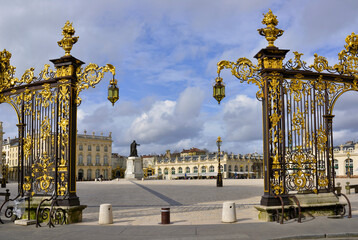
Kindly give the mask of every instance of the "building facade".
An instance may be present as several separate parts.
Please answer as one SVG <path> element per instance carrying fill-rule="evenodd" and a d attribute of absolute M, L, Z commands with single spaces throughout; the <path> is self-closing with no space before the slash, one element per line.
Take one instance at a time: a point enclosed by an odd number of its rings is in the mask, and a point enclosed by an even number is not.
<path fill-rule="evenodd" d="M 112 153 L 111 158 L 112 165 L 111 163 L 112 169 L 112 178 L 124 178 L 124 174 L 126 169 L 127 158 L 118 154 L 119 153 Z"/>
<path fill-rule="evenodd" d="M 103 136 L 103 132 L 98 137 L 93 131 L 92 135 L 87 135 L 86 130 L 83 134 L 77 134 L 76 145 L 77 149 L 76 164 L 77 169 L 76 172 L 76 179 L 80 181 L 99 179 L 102 175 L 102 179 L 107 180 L 112 179 L 112 165 L 111 161 L 112 157 L 112 142 L 111 133 L 107 136 Z M 17 180 L 18 168 L 18 138 L 11 139 L 9 138 L 4 140 L 2 150 L 5 154 L 5 162 L 9 167 L 9 172 L 8 174 L 9 180 Z"/>
<path fill-rule="evenodd" d="M 168 152 L 165 156 L 154 156 L 155 168 L 155 173 L 153 176 L 160 178 L 167 179 L 194 178 L 215 178 L 218 173 L 218 154 L 194 155 L 182 157 L 178 156 L 174 157 L 168 156 Z M 263 156 L 258 154 L 236 155 L 232 154 L 222 153 L 220 156 L 221 171 L 223 175 L 223 178 L 263 178 Z"/>
<path fill-rule="evenodd" d="M 339 146 L 334 147 L 334 167 L 335 173 L 337 177 L 358 177 L 358 142 L 349 141 Z"/>
<path fill-rule="evenodd" d="M 80 181 L 87 180 L 93 180 L 101 178 L 105 180 L 109 180 L 112 179 L 112 165 L 111 161 L 112 159 L 112 140 L 111 133 L 109 133 L 109 136 L 104 136 L 101 132 L 100 136 L 96 136 L 94 131 L 91 136 L 90 134 L 89 136 L 85 130 L 83 134 L 77 134 L 77 156 L 76 160 L 77 166 L 76 178 Z"/>
<path fill-rule="evenodd" d="M 4 163 L 7 165 L 8 169 L 8 179 L 14 181 L 12 180 L 17 180 L 18 168 L 18 149 L 19 143 L 18 138 L 13 138 L 15 139 L 6 138 L 8 139 L 3 140 L 2 151 L 4 155 L 3 158 L 5 159 Z"/>

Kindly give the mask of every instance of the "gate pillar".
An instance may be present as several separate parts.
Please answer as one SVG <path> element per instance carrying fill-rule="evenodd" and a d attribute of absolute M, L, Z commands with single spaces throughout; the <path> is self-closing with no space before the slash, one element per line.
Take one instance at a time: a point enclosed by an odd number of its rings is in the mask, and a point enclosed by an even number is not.
<path fill-rule="evenodd" d="M 80 205 L 79 199 L 76 193 L 76 147 L 77 125 L 77 110 L 78 84 L 78 80 L 76 75 L 77 69 L 81 67 L 85 63 L 81 61 L 70 55 L 66 55 L 58 59 L 49 60 L 54 64 L 56 69 L 56 73 L 55 78 L 58 83 L 64 82 L 68 82 L 70 87 L 68 90 L 69 96 L 68 131 L 68 149 L 66 158 L 68 159 L 67 166 L 65 167 L 60 167 L 58 170 L 57 177 L 61 178 L 62 173 L 67 174 L 68 178 L 67 183 L 68 181 L 67 189 L 68 193 L 68 197 L 64 199 L 59 202 L 60 205 L 69 206 L 73 206 Z M 57 188 L 61 188 L 61 184 L 58 184 Z"/>
<path fill-rule="evenodd" d="M 273 195 L 274 191 L 284 194 L 284 166 L 283 162 L 285 147 L 285 140 L 284 119 L 283 115 L 284 113 L 283 98 L 282 81 L 283 61 L 286 55 L 289 50 L 280 49 L 272 46 L 260 50 L 254 57 L 256 58 L 261 66 L 260 72 L 263 95 L 262 100 L 263 141 L 263 149 L 264 181 L 264 194 L 261 200 L 261 205 L 269 206 L 280 205 L 280 200 Z M 272 184 L 272 178 L 275 178 L 275 185 Z"/>

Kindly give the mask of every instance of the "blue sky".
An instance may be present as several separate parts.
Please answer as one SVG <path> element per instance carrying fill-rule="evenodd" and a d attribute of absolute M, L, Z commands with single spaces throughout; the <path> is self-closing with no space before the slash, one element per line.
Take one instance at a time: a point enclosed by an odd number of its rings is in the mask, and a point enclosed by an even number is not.
<path fill-rule="evenodd" d="M 113 151 L 125 155 L 129 155 L 129 144 L 134 140 L 141 144 L 138 154 L 164 153 L 168 148 L 172 151 L 193 147 L 204 148 L 214 151 L 216 138 L 221 135 L 223 142 L 223 150 L 235 153 L 262 152 L 261 103 L 255 99 L 256 87 L 239 82 L 228 70 L 222 73 L 227 89 L 226 97 L 220 106 L 212 97 L 212 85 L 216 76 L 216 63 L 221 60 L 235 61 L 241 57 L 246 57 L 256 63 L 252 56 L 267 45 L 266 41 L 256 30 L 263 27 L 261 23 L 263 15 L 270 8 L 278 16 L 279 26 L 285 32 L 276 42 L 276 46 L 291 50 L 286 59 L 293 58 L 292 51 L 304 52 L 303 59 L 309 63 L 313 60 L 314 53 L 327 57 L 331 65 L 337 64 L 337 55 L 343 48 L 345 37 L 352 32 L 357 32 L 358 18 L 358 1 L 277 1 L 255 0 L 246 1 L 232 0 L 155 0 L 47 1 L 43 0 L 25 1 L 3 1 L 2 8 L 0 47 L 9 50 L 13 55 L 11 62 L 17 69 L 17 78 L 29 67 L 35 67 L 37 74 L 49 60 L 63 56 L 65 52 L 56 45 L 61 38 L 61 29 L 67 20 L 71 21 L 79 38 L 71 53 L 75 57 L 85 62 L 103 65 L 110 63 L 116 67 L 120 98 L 113 108 L 106 98 L 110 74 L 106 75 L 104 80 L 94 89 L 85 90 L 81 94 L 83 101 L 78 110 L 78 133 L 86 132 L 107 135 L 112 131 L 113 141 Z M 339 144 L 349 140 L 358 140 L 357 107 L 358 94 L 347 93 L 338 101 L 335 111 L 335 143 Z M 16 118 L 10 106 L 2 104 L 0 108 L 0 121 L 4 122 L 6 137 L 16 136 Z"/>

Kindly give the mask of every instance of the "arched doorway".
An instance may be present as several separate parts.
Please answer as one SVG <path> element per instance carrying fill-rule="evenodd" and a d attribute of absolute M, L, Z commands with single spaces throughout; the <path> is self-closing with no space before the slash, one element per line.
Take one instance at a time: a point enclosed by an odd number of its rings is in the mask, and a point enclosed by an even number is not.
<path fill-rule="evenodd" d="M 84 176 L 84 172 L 83 169 L 79 169 L 78 174 L 78 180 L 81 181 L 82 181 Z"/>

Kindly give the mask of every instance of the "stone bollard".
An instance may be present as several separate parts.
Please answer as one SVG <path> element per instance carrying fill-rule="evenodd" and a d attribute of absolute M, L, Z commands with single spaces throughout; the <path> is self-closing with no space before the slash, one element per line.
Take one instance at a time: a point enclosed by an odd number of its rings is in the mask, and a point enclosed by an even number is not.
<path fill-rule="evenodd" d="M 235 203 L 233 202 L 225 202 L 223 203 L 222 216 L 222 222 L 225 223 L 232 223 L 237 221 L 236 216 L 236 210 Z"/>
<path fill-rule="evenodd" d="M 349 187 L 350 182 L 346 182 L 346 187 L 345 185 L 346 193 L 346 194 L 350 194 L 350 185 Z"/>
<path fill-rule="evenodd" d="M 111 204 L 102 204 L 100 205 L 99 216 L 99 224 L 111 224 L 113 223 L 113 219 L 112 206 Z"/>
<path fill-rule="evenodd" d="M 161 208 L 161 224 L 170 224 L 170 208 Z"/>

